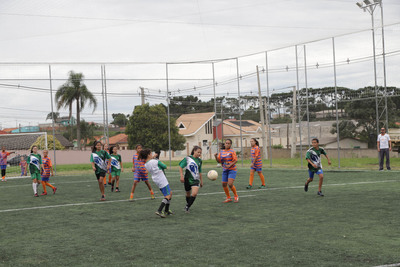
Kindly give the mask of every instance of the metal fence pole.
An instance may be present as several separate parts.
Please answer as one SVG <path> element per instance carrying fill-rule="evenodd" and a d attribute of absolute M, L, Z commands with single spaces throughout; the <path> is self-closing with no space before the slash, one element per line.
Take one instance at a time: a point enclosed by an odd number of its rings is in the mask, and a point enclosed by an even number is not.
<path fill-rule="evenodd" d="M 52 124 L 53 142 L 53 149 L 54 157 L 53 155 L 54 161 L 54 173 L 57 174 L 57 167 L 56 154 L 55 137 L 55 129 L 54 120 L 55 122 L 54 113 L 53 103 L 52 86 L 52 76 L 51 65 L 49 65 L 49 77 L 50 89 L 51 107 Z"/>
<path fill-rule="evenodd" d="M 337 137 L 337 141 L 338 159 L 338 167 L 340 170 L 340 134 L 339 129 L 338 110 L 338 103 L 337 84 L 336 63 L 335 42 L 334 36 L 332 39 L 333 57 L 334 78 L 335 94 L 335 99 L 336 117 L 336 123 Z"/>
<path fill-rule="evenodd" d="M 239 66 L 239 62 L 237 57 L 236 59 L 237 77 L 238 96 L 239 117 L 240 129 L 240 138 L 241 154 L 240 152 L 241 158 L 241 162 L 242 168 L 244 164 L 243 161 L 243 154 L 244 154 L 242 142 L 242 124 L 241 113 L 242 111 L 240 102 L 241 98 L 240 93 L 240 83 Z"/>
<path fill-rule="evenodd" d="M 298 105 L 297 104 L 298 109 L 299 129 L 300 149 L 301 167 L 302 168 L 303 168 L 303 164 L 302 147 L 302 136 L 301 119 L 302 119 L 301 112 L 301 103 L 300 98 L 301 100 L 300 92 L 301 92 L 299 84 L 299 75 L 298 58 L 298 54 L 297 45 L 295 46 L 296 62 L 296 72 L 297 88 L 299 91 L 297 95 Z"/>
<path fill-rule="evenodd" d="M 271 137 L 272 139 L 271 130 L 271 121 L 270 123 L 271 117 L 270 103 L 269 86 L 269 77 L 268 58 L 268 54 L 269 53 L 265 52 L 266 66 L 265 73 L 266 71 L 266 76 L 267 94 L 267 105 L 268 107 L 267 112 L 267 116 L 268 134 L 269 138 L 268 136 L 269 149 L 269 153 L 270 167 L 272 167 L 272 142 Z"/>
<path fill-rule="evenodd" d="M 214 67 L 214 62 L 212 62 L 212 69 L 213 81 L 213 85 L 214 103 L 214 108 L 215 118 L 214 116 L 215 126 L 216 140 L 217 150 L 217 154 L 219 151 L 219 144 L 218 146 L 219 140 L 218 132 L 217 119 L 217 107 L 216 90 L 215 74 Z M 211 145 L 210 150 L 212 147 Z"/>
<path fill-rule="evenodd" d="M 169 162 L 170 168 L 172 167 L 172 163 L 171 148 L 171 140 L 170 123 L 170 99 L 169 86 L 168 69 L 168 63 L 166 63 L 166 80 L 167 98 L 167 107 L 168 125 L 168 133 L 169 151 Z"/>

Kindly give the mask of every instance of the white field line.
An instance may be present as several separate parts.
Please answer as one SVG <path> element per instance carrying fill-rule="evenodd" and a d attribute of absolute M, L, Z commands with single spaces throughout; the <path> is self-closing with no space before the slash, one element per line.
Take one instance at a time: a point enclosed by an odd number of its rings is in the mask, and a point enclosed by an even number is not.
<path fill-rule="evenodd" d="M 103 204 L 119 202 L 125 202 L 129 200 L 112 200 L 110 201 L 102 201 L 90 202 L 78 203 L 64 204 L 48 206 L 42 206 L 26 208 L 8 209 L 4 210 L 0 210 L 0 213 L 29 210 L 41 209 L 52 208 L 64 207 L 75 206 L 79 206 L 97 204 Z M 369 184 L 385 183 L 396 182 L 400 182 L 400 180 L 387 180 L 383 181 L 376 181 L 364 182 L 350 183 L 332 184 L 324 185 L 325 187 L 334 186 L 358 185 Z M 239 190 L 236 192 L 242 193 L 246 193 L 262 191 L 280 190 L 291 189 L 297 189 L 305 187 L 303 186 L 294 186 L 290 187 L 270 188 L 263 189 L 243 190 Z M 210 195 L 224 194 L 224 192 L 212 192 L 208 193 L 201 193 L 197 194 L 205 196 Z M 135 201 L 147 200 L 150 198 L 147 197 L 135 199 Z M 242 197 L 252 197 L 256 195 L 243 195 Z M 186 195 L 174 195 L 174 197 L 182 197 Z M 155 197 L 160 199 L 163 197 Z M 317 185 L 313 186 L 316 187 Z M 174 190 L 177 191 L 179 190 Z"/>
<path fill-rule="evenodd" d="M 376 267 L 399 267 L 400 265 L 400 263 L 396 263 L 394 264 L 383 265 L 375 266 Z"/>

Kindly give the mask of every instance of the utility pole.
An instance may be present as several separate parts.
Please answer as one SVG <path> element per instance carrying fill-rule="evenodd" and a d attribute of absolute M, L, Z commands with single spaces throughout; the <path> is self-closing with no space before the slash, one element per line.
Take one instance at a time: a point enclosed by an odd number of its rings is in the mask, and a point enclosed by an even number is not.
<path fill-rule="evenodd" d="M 262 158 L 264 159 L 268 159 L 267 148 L 265 132 L 265 128 L 264 113 L 263 103 L 261 93 L 261 89 L 259 76 L 259 72 L 258 65 L 256 67 L 257 75 L 258 89 L 259 105 L 260 117 L 262 128 L 262 139 L 263 153 Z"/>
<path fill-rule="evenodd" d="M 139 87 L 141 91 L 141 105 L 144 105 L 145 104 L 145 100 L 144 87 Z"/>

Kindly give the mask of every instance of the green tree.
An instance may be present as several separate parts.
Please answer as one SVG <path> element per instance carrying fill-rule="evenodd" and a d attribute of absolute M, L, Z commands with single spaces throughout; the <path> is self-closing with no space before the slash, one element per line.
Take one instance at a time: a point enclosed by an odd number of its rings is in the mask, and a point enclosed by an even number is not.
<path fill-rule="evenodd" d="M 127 115 L 120 113 L 113 113 L 112 115 L 113 121 L 110 123 L 120 127 L 124 127 L 126 126 L 128 121 L 129 115 Z"/>
<path fill-rule="evenodd" d="M 93 113 L 97 106 L 97 101 L 93 94 L 90 92 L 84 83 L 84 75 L 81 73 L 75 73 L 74 71 L 70 71 L 68 80 L 57 90 L 55 97 L 58 111 L 61 107 L 69 109 L 69 120 L 72 116 L 72 106 L 75 101 L 76 106 L 77 124 L 77 131 L 78 149 L 82 148 L 81 147 L 81 143 L 80 120 L 80 114 L 88 101 L 89 106 L 93 106 Z"/>
<path fill-rule="evenodd" d="M 149 104 L 136 106 L 132 114 L 129 119 L 125 132 L 128 136 L 128 146 L 133 149 L 137 143 L 146 147 L 150 148 L 154 151 L 167 150 L 169 149 L 168 133 L 168 117 L 165 108 L 162 104 L 150 106 Z M 176 125 L 176 120 L 172 117 L 170 118 L 171 140 L 171 150 L 184 150 L 185 139 L 184 136 L 180 135 L 178 127 Z"/>
<path fill-rule="evenodd" d="M 346 120 L 344 120 L 339 122 L 339 128 L 340 138 L 353 138 L 357 137 L 357 128 L 356 124 L 352 121 Z M 337 124 L 333 122 L 332 127 L 330 133 L 332 134 L 336 134 L 337 132 Z"/>

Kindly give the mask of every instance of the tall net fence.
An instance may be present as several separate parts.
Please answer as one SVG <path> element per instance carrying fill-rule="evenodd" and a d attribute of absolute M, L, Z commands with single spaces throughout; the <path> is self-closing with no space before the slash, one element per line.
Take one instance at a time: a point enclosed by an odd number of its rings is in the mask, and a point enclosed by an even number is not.
<path fill-rule="evenodd" d="M 97 99 L 97 108 L 87 107 L 80 113 L 85 122 L 95 122 L 101 134 L 90 137 L 108 139 L 115 133 L 123 133 L 125 129 L 111 128 L 112 114 L 131 114 L 135 106 L 144 103 L 163 104 L 168 108 L 169 116 L 175 118 L 188 113 L 212 113 L 212 131 L 205 125 L 200 125 L 205 134 L 195 137 L 187 135 L 186 149 L 182 151 L 165 151 L 163 157 L 170 159 L 179 158 L 187 154 L 193 145 L 203 146 L 203 158 L 210 159 L 218 150 L 218 143 L 223 139 L 232 139 L 234 148 L 239 152 L 242 161 L 250 156 L 250 138 L 258 138 L 264 151 L 264 157 L 269 159 L 272 166 L 274 157 L 303 157 L 313 138 L 319 138 L 323 146 L 331 150 L 335 157 L 361 156 L 361 149 L 373 149 L 379 127 L 393 128 L 400 115 L 397 111 L 400 107 L 399 44 L 400 23 L 385 26 L 385 50 L 379 50 L 380 38 L 372 42 L 371 30 L 333 37 L 239 57 L 191 62 L 155 62 L 93 63 L 89 62 L 73 63 L 0 63 L 0 86 L 3 102 L 0 108 L 2 115 L 2 128 L 13 124 L 14 132 L 21 132 L 24 126 L 38 126 L 51 134 L 62 134 L 73 141 L 73 136 L 67 133 L 68 129 L 59 123 L 55 127 L 48 116 L 52 112 L 60 112 L 60 117 L 69 117 L 68 109 L 58 109 L 54 98 L 56 92 L 66 81 L 71 70 L 85 74 L 84 83 Z M 348 47 L 349 40 L 359 39 L 360 47 Z M 364 155 L 377 153 L 363 151 Z"/>

